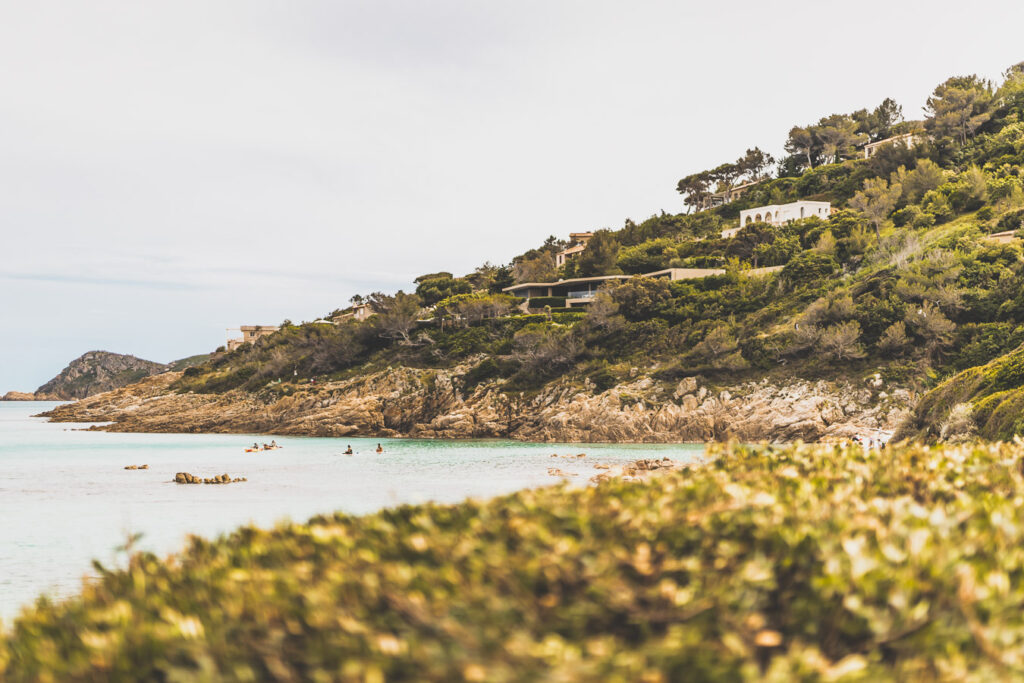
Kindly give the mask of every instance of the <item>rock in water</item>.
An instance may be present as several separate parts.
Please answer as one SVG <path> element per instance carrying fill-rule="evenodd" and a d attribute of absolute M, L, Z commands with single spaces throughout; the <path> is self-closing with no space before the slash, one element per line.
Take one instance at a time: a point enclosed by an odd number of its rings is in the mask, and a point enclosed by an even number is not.
<path fill-rule="evenodd" d="M 180 472 L 175 475 L 174 482 L 181 484 L 223 484 L 241 482 L 247 481 L 247 478 L 232 478 L 227 474 L 218 475 L 211 478 L 200 478 L 186 472 Z"/>

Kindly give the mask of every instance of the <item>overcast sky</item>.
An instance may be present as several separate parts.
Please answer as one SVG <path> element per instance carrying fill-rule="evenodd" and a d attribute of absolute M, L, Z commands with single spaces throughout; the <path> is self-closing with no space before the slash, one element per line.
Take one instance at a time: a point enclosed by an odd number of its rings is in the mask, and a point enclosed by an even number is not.
<path fill-rule="evenodd" d="M 227 326 L 313 319 L 345 304 L 352 294 L 406 287 L 416 275 L 441 269 L 463 274 L 483 262 L 503 263 L 552 234 L 622 225 L 624 219 L 683 210 L 674 183 L 686 174 L 728 161 L 755 145 L 779 155 L 789 127 L 894 98 L 915 118 L 933 86 L 949 75 L 975 73 L 992 78 L 1023 57 L 1024 2 L 736 1 L 725 3 L 394 0 L 341 1 L 177 0 L 173 2 L 0 0 L 0 390 L 33 390 L 83 351 L 102 348 L 164 362 L 213 349 L 224 341 Z"/>

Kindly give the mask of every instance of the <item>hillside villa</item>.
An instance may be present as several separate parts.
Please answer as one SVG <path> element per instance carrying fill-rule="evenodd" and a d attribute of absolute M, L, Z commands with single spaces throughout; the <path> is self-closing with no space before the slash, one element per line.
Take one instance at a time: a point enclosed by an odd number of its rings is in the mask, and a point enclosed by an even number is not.
<path fill-rule="evenodd" d="M 240 338 L 227 338 L 226 350 L 231 351 L 246 343 L 252 343 L 260 338 L 274 333 L 279 330 L 279 326 L 273 325 L 244 325 L 239 328 L 229 328 L 228 332 L 235 330 L 239 330 L 242 335 Z"/>
<path fill-rule="evenodd" d="M 331 322 L 338 323 L 344 320 L 351 319 L 361 322 L 376 314 L 369 303 L 362 303 L 354 305 L 344 313 L 338 315 L 331 319 Z"/>
<path fill-rule="evenodd" d="M 724 191 L 712 193 L 706 196 L 701 202 L 697 208 L 698 211 L 702 211 L 717 207 L 722 206 L 738 199 L 744 195 L 748 189 L 760 183 L 762 180 L 755 180 L 729 189 Z"/>
<path fill-rule="evenodd" d="M 925 139 L 925 134 L 917 132 L 913 132 L 895 136 L 865 145 L 864 150 L 864 158 L 869 160 L 881 148 L 888 145 L 897 144 L 902 144 L 910 148 L 915 146 Z"/>
<path fill-rule="evenodd" d="M 758 222 L 763 222 L 775 226 L 791 221 L 814 216 L 826 221 L 831 213 L 831 203 L 826 201 L 811 201 L 803 200 L 780 205 L 769 205 L 752 208 L 741 211 L 739 225 L 735 227 L 724 229 L 721 234 L 723 239 L 734 237 L 742 227 Z"/>
<path fill-rule="evenodd" d="M 610 275 L 574 278 L 543 283 L 537 282 L 522 283 L 505 288 L 501 291 L 523 299 L 554 297 L 560 299 L 565 298 L 564 305 L 569 308 L 583 307 L 592 302 L 594 296 L 600 287 L 610 282 L 630 280 L 634 277 L 666 279 L 672 281 L 698 279 L 714 275 L 720 275 L 726 272 L 724 268 L 670 268 L 638 275 Z M 745 270 L 746 275 L 762 275 L 780 270 L 782 266 Z"/>
<path fill-rule="evenodd" d="M 586 245 L 593 236 L 594 232 L 579 232 L 577 233 L 570 233 L 569 238 L 569 246 L 556 254 L 556 267 L 562 267 L 567 261 L 576 257 L 586 249 Z"/>

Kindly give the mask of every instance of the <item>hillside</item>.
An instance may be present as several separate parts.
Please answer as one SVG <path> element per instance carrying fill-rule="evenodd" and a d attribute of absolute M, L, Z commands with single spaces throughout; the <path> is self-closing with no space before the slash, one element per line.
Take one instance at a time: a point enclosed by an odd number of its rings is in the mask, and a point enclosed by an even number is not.
<path fill-rule="evenodd" d="M 41 598 L 0 635 L 0 678 L 6 681 L 193 680 L 264 681 L 739 681 L 847 681 L 1020 680 L 1024 630 L 1022 462 L 1024 447 L 1006 444 L 971 447 L 896 447 L 883 452 L 827 447 L 757 448 L 713 445 L 706 464 L 660 475 L 662 463 L 641 462 L 629 473 L 650 476 L 642 481 L 614 479 L 586 487 L 557 486 L 455 505 L 408 505 L 359 518 L 338 513 L 267 530 L 247 527 L 211 541 L 193 537 L 184 552 L 163 560 L 150 553 L 135 554 L 124 570 L 96 566 L 99 577 L 87 583 L 79 596 L 58 603 Z"/>
<path fill-rule="evenodd" d="M 427 423 L 435 433 L 494 432 L 488 425 L 497 406 L 524 405 L 535 414 L 554 411 L 539 433 L 597 435 L 588 425 L 574 426 L 574 414 L 596 404 L 646 415 L 628 439 L 723 433 L 724 426 L 701 430 L 680 427 L 712 397 L 725 406 L 714 420 L 736 421 L 733 412 L 763 422 L 801 400 L 794 386 L 824 387 L 813 401 L 822 427 L 805 431 L 816 438 L 867 429 L 890 429 L 921 395 L 962 370 L 984 365 L 1024 343 L 1024 267 L 1018 231 L 1024 218 L 1024 66 L 1017 65 L 996 85 L 973 76 L 953 77 L 935 87 L 921 121 L 904 121 L 899 105 L 888 99 L 873 109 L 825 116 L 815 124 L 792 127 L 784 144 L 789 155 L 777 161 L 754 146 L 737 160 L 681 178 L 676 186 L 689 210 L 574 235 L 572 244 L 554 237 L 500 266 L 485 264 L 463 277 L 440 271 L 419 276 L 411 293 L 371 293 L 313 323 L 283 323 L 280 331 L 187 368 L 168 390 L 186 397 L 206 396 L 211 413 L 197 416 L 191 399 L 161 401 L 166 413 L 124 428 L 252 429 L 279 424 L 241 406 L 280 406 L 290 428 L 330 432 L 331 406 L 368 399 L 386 403 L 404 395 L 366 389 L 382 372 L 406 372 L 421 378 L 429 397 L 416 420 L 369 419 L 334 423 L 339 430 L 354 425 L 357 433 L 416 433 Z M 761 383 L 768 387 L 765 412 L 749 413 L 743 400 Z M 776 221 L 794 202 L 817 202 L 806 216 Z M 128 415 L 99 401 L 89 414 L 124 421 Z M 771 428 L 755 433 L 780 438 L 801 430 Z M 678 390 L 683 381 L 695 381 L 705 395 Z M 438 378 L 450 385 L 449 394 L 432 395 Z"/>
<path fill-rule="evenodd" d="M 119 354 L 103 351 L 89 351 L 72 361 L 55 377 L 38 388 L 35 394 L 49 397 L 53 400 L 75 400 L 80 399 L 134 383 L 146 377 L 166 371 L 169 366 L 128 355 Z"/>

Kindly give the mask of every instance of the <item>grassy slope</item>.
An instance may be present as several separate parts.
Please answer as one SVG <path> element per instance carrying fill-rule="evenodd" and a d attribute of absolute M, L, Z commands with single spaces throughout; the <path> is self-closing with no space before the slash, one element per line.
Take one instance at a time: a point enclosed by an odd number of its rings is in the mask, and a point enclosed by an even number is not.
<path fill-rule="evenodd" d="M 1020 677 L 1024 671 L 1024 488 L 1018 468 L 1024 449 L 1011 444 L 939 449 L 915 447 L 867 455 L 858 449 L 807 447 L 763 450 L 718 446 L 711 464 L 643 483 L 613 481 L 582 490 L 556 487 L 452 506 L 407 506 L 362 518 L 337 515 L 268 531 L 246 528 L 212 542 L 195 539 L 184 553 L 167 561 L 139 554 L 125 571 L 110 572 L 64 605 L 42 601 L 24 613 L 0 645 L 0 677 L 7 681 L 166 680 L 603 680 L 859 680 Z"/>
<path fill-rule="evenodd" d="M 181 371 L 191 367 L 200 365 L 208 361 L 212 354 L 199 354 L 173 361 L 167 365 L 170 371 Z"/>
<path fill-rule="evenodd" d="M 935 439 L 940 436 L 941 426 L 953 408 L 959 404 L 970 404 L 978 433 L 982 438 L 1010 440 L 1016 434 L 1024 433 L 1024 348 L 1019 348 L 984 365 L 970 368 L 948 379 L 926 394 L 916 407 L 912 418 L 899 436 L 905 438 Z"/>

